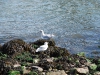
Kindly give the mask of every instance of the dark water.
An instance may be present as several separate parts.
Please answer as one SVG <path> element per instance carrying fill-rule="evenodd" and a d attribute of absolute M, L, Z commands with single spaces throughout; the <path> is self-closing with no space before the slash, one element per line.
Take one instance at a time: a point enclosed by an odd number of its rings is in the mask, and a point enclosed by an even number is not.
<path fill-rule="evenodd" d="M 57 36 L 53 39 L 55 40 L 57 45 L 63 47 L 67 49 L 72 53 L 84 52 L 88 55 L 86 56 L 90 56 L 92 55 L 91 52 L 94 51 L 100 51 L 100 48 L 98 48 L 98 45 L 100 45 L 100 0 L 0 0 L 0 43 L 4 43 L 14 38 L 21 38 L 27 42 L 33 41 L 38 39 L 39 38 L 38 34 L 41 29 L 42 29 L 46 32 L 44 33 L 52 33 L 56 35 Z"/>

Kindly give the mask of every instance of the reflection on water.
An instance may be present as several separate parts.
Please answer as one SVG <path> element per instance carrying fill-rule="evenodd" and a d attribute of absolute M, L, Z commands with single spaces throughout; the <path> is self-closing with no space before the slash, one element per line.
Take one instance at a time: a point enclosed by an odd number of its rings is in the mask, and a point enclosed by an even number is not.
<path fill-rule="evenodd" d="M 57 36 L 54 39 L 59 47 L 60 46 L 61 46 L 66 48 L 73 53 L 75 53 L 83 51 L 87 53 L 87 54 L 94 50 L 99 51 L 98 45 L 100 44 L 99 38 L 100 36 L 100 14 L 100 0 L 16 0 L 0 0 L 0 42 L 3 43 L 11 39 L 16 38 L 21 38 L 28 42 L 33 41 L 37 38 L 38 38 L 39 33 L 37 36 L 36 34 L 42 29 L 47 33 L 53 33 Z"/>

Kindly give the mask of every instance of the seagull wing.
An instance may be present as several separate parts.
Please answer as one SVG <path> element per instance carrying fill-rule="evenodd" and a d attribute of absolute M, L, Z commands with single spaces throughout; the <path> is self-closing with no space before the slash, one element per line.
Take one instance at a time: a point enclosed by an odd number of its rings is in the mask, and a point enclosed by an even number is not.
<path fill-rule="evenodd" d="M 48 46 L 47 45 L 43 45 L 41 46 L 38 48 L 37 48 L 36 52 L 41 51 L 42 51 L 46 50 Z"/>

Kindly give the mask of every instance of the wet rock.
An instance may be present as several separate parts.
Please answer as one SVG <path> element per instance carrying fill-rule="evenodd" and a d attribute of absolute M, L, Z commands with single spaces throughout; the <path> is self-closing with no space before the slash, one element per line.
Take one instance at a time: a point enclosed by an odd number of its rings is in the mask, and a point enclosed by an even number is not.
<path fill-rule="evenodd" d="M 15 55 L 13 54 L 17 55 L 15 54 L 25 51 L 29 51 L 30 50 L 30 46 L 22 40 L 20 39 L 15 39 L 10 41 L 9 41 L 2 46 L 2 53 L 10 55 Z"/>

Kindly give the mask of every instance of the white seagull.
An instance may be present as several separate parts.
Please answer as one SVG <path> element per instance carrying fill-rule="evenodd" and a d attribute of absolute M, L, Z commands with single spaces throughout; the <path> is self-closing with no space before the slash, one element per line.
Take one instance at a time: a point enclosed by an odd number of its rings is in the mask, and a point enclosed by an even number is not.
<path fill-rule="evenodd" d="M 45 42 L 43 46 L 42 44 L 39 48 L 37 48 L 36 52 L 43 51 L 47 50 L 48 46 L 48 42 Z"/>
<path fill-rule="evenodd" d="M 55 36 L 52 34 L 45 34 L 43 30 L 39 31 L 41 32 L 41 38 L 45 39 L 49 39 Z"/>

